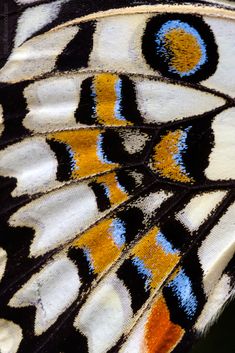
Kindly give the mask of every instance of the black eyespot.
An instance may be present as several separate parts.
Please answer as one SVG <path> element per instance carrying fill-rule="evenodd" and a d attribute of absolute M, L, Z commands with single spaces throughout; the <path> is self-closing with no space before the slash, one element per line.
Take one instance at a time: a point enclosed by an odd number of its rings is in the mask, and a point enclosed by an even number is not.
<path fill-rule="evenodd" d="M 215 72 L 218 62 L 218 50 L 213 33 L 209 27 L 200 16 L 179 14 L 166 14 L 155 16 L 148 22 L 143 36 L 142 47 L 143 54 L 147 62 L 153 69 L 158 71 L 164 76 L 175 79 L 191 82 L 199 82 L 208 78 Z"/>

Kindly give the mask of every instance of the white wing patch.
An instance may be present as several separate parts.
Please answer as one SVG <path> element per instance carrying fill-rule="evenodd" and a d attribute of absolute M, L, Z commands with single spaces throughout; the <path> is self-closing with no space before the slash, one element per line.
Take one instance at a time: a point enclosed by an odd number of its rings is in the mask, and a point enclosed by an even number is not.
<path fill-rule="evenodd" d="M 29 112 L 24 119 L 23 123 L 25 127 L 36 132 L 46 132 L 58 129 L 67 129 L 81 125 L 76 123 L 74 116 L 80 97 L 80 87 L 83 79 L 84 79 L 89 75 L 62 75 L 60 76 L 54 77 L 47 79 L 38 81 L 28 86 L 24 91 L 24 95 L 27 101 L 28 108 Z"/>
<path fill-rule="evenodd" d="M 1 280 L 4 274 L 6 266 L 7 260 L 7 254 L 5 250 L 1 248 L 0 249 L 0 280 Z"/>
<path fill-rule="evenodd" d="M 10 219 L 9 222 L 11 226 L 25 226 L 34 228 L 35 232 L 35 236 L 30 248 L 30 252 L 31 256 L 38 256 L 70 240 L 82 231 L 94 221 L 97 219 L 99 213 L 97 207 L 96 197 L 91 189 L 86 183 L 83 183 L 78 185 L 71 185 L 50 193 L 30 203 L 13 214 Z"/>
<path fill-rule="evenodd" d="M 196 323 L 194 327 L 198 332 L 203 333 L 208 327 L 212 325 L 219 314 L 224 305 L 235 293 L 234 288 L 231 292 L 231 279 L 228 275 L 224 274 L 221 278 L 212 292 L 209 297 Z"/>
<path fill-rule="evenodd" d="M 192 232 L 198 229 L 209 216 L 211 213 L 227 194 L 225 191 L 217 191 L 213 192 L 208 192 L 197 195 L 191 199 L 189 203 L 176 215 L 176 219 L 177 219 L 188 228 L 188 230 Z"/>
<path fill-rule="evenodd" d="M 187 87 L 158 81 L 144 79 L 140 80 L 135 79 L 136 84 L 137 104 L 140 111 L 143 116 L 146 123 L 162 123 L 182 119 L 186 117 L 199 115 L 205 113 L 205 112 L 223 105 L 226 102 L 221 98 L 214 95 Z"/>
<path fill-rule="evenodd" d="M 120 353 L 134 353 L 132 352 L 139 353 L 144 353 L 145 346 L 144 342 L 145 336 L 144 338 L 145 330 L 145 324 L 147 320 L 148 316 L 148 315 L 147 311 L 141 318 L 137 324 L 134 328 L 127 340 L 123 346 L 120 351 Z"/>
<path fill-rule="evenodd" d="M 13 177 L 17 178 L 17 186 L 12 193 L 13 196 L 19 196 L 26 193 L 32 195 L 32 194 L 45 191 L 53 187 L 59 186 L 61 184 L 56 180 L 57 164 L 57 159 L 47 143 L 46 143 L 44 138 L 37 137 L 30 139 L 30 138 L 10 146 L 0 152 L 0 175 L 5 176 Z"/>
<path fill-rule="evenodd" d="M 102 353 L 106 351 L 121 334 L 128 320 L 132 317 L 131 300 L 128 291 L 121 281 L 116 276 L 112 276 L 104 285 L 97 288 L 89 298 L 76 318 L 74 324 L 74 326 L 87 336 L 88 340 L 89 353 Z"/>
<path fill-rule="evenodd" d="M 91 52 L 89 66 L 92 69 L 127 72 L 146 72 L 151 73 L 155 72 L 146 64 L 141 52 L 141 39 L 145 26 L 145 21 L 148 17 L 148 15 L 127 15 L 125 16 L 115 16 L 108 18 L 100 19 L 97 23 L 96 31 L 94 35 L 94 40 L 93 51 Z"/>
<path fill-rule="evenodd" d="M 3 353 L 16 353 L 18 349 L 20 343 L 23 337 L 22 333 L 22 329 L 18 325 L 13 322 L 4 319 L 0 319 L 0 352 Z"/>
<path fill-rule="evenodd" d="M 24 5 L 33 4 L 38 2 L 41 0 L 14 0 L 19 4 L 26 4 Z"/>
<path fill-rule="evenodd" d="M 70 260 L 65 257 L 61 257 L 53 261 L 42 270 L 31 278 L 13 297 L 8 304 L 13 307 L 22 307 L 34 305 L 37 308 L 35 322 L 35 334 L 39 335 L 46 331 L 56 320 L 61 313 L 68 308 L 77 297 L 81 283 L 78 275 L 76 266 Z"/>
<path fill-rule="evenodd" d="M 234 140 L 235 132 L 235 108 L 230 108 L 216 116 L 212 124 L 212 127 L 214 135 L 214 146 L 211 153 L 209 157 L 209 164 L 205 172 L 206 177 L 211 180 L 216 180 L 220 179 L 224 180 L 235 179 L 235 138 Z"/>
<path fill-rule="evenodd" d="M 3 112 L 2 105 L 0 105 L 0 137 L 4 129 L 3 116 Z"/>
<path fill-rule="evenodd" d="M 210 233 L 202 243 L 202 244 L 198 251 L 198 256 L 204 273 L 203 278 L 204 289 L 207 294 L 209 294 L 218 280 L 227 264 L 232 257 L 235 251 L 235 203 L 228 208 L 225 214 L 221 217 L 219 223 L 214 227 Z"/>
<path fill-rule="evenodd" d="M 234 63 L 235 51 L 234 39 L 235 35 L 235 31 L 234 20 L 226 19 L 222 17 L 218 18 L 214 17 L 204 17 L 205 22 L 209 24 L 215 36 L 218 47 L 219 54 L 220 58 L 216 71 L 211 77 L 201 83 L 208 87 L 213 88 L 221 92 L 228 94 L 234 98 L 235 96 L 235 81 L 230 79 L 235 76 L 235 67 Z"/>
<path fill-rule="evenodd" d="M 54 67 L 57 57 L 71 39 L 75 36 L 79 29 L 79 28 L 75 26 L 73 27 L 67 27 L 56 31 L 52 31 L 29 40 L 13 51 L 7 62 L 0 72 L 0 81 L 13 83 L 34 78 L 51 71 Z"/>
<path fill-rule="evenodd" d="M 59 12 L 61 6 L 65 1 L 58 0 L 60 1 L 55 1 L 49 4 L 43 4 L 36 7 L 29 8 L 23 12 L 18 21 L 17 26 L 17 32 L 15 38 L 15 47 L 18 47 L 20 45 L 33 34 L 39 30 L 44 26 L 53 21 L 57 16 Z"/>
<path fill-rule="evenodd" d="M 157 191 L 159 192 L 152 192 L 147 196 L 143 198 L 142 197 L 138 198 L 136 204 L 144 213 L 146 217 L 146 218 L 150 216 L 151 217 L 156 210 L 160 207 L 163 202 L 173 195 L 173 193 L 164 191 L 162 190 Z"/>

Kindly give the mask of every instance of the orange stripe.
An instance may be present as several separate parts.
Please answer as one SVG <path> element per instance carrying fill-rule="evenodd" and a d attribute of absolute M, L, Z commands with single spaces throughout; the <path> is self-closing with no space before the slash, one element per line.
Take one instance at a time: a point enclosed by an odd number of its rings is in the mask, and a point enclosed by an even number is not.
<path fill-rule="evenodd" d="M 145 326 L 145 341 L 146 353 L 171 353 L 175 346 L 179 343 L 183 336 L 185 331 L 178 325 L 171 322 L 170 317 L 169 311 L 167 307 L 166 303 L 162 295 L 156 302 L 153 307 L 147 322 Z"/>
<path fill-rule="evenodd" d="M 193 181 L 187 174 L 182 171 L 180 167 L 174 159 L 174 155 L 179 153 L 178 144 L 182 135 L 182 130 L 177 130 L 175 131 L 171 131 L 162 137 L 160 142 L 155 146 L 154 151 L 152 167 L 159 172 L 159 174 L 163 177 L 169 178 L 176 181 L 188 183 Z"/>
<path fill-rule="evenodd" d="M 179 253 L 171 254 L 167 254 L 159 244 L 157 244 L 157 235 L 160 230 L 156 227 L 155 227 L 147 233 L 132 250 L 132 255 L 136 256 L 143 261 L 147 269 L 151 271 L 152 275 L 152 279 L 150 285 L 151 289 L 155 289 L 159 287 L 167 276 L 178 262 L 180 258 Z"/>
<path fill-rule="evenodd" d="M 99 160 L 97 153 L 97 146 L 99 135 L 104 131 L 95 129 L 93 130 L 89 129 L 80 129 L 82 130 L 70 131 L 63 131 L 50 134 L 48 136 L 49 139 L 54 139 L 58 141 L 66 144 L 70 148 L 73 153 L 74 157 L 75 166 L 72 172 L 72 178 L 75 179 L 80 179 L 80 178 L 98 174 L 107 171 L 111 170 L 119 166 L 115 163 L 109 164 L 103 162 Z"/>
<path fill-rule="evenodd" d="M 112 206 L 114 206 L 121 203 L 122 202 L 126 201 L 128 197 L 128 194 L 121 190 L 118 186 L 116 178 L 115 179 L 116 174 L 114 173 L 110 173 L 110 174 L 98 177 L 97 180 L 98 183 L 104 183 L 108 188 L 110 192 L 110 202 Z"/>
<path fill-rule="evenodd" d="M 171 58 L 170 62 L 172 67 L 174 67 L 177 71 L 182 73 L 186 73 L 195 68 L 195 66 L 199 63 L 202 56 L 202 51 L 197 39 L 194 35 L 186 32 L 180 28 L 176 28 L 178 29 L 173 29 L 167 33 L 166 33 L 165 37 L 166 41 L 166 47 L 170 54 Z"/>
<path fill-rule="evenodd" d="M 130 125 L 130 123 L 124 120 L 120 120 L 116 118 L 115 113 L 115 107 L 117 100 L 117 94 L 115 86 L 119 78 L 116 74 L 104 73 L 95 76 L 94 80 L 94 84 L 96 96 L 96 108 L 97 118 L 100 123 L 106 125 L 123 126 Z"/>
<path fill-rule="evenodd" d="M 113 219 L 101 220 L 97 225 L 96 225 L 81 235 L 78 239 L 73 242 L 72 246 L 76 248 L 85 248 L 89 250 L 90 255 L 92 259 L 92 263 L 94 267 L 94 273 L 98 274 L 102 272 L 107 269 L 107 267 L 111 265 L 113 261 L 114 261 L 119 257 L 121 253 L 121 249 L 114 243 L 112 236 L 112 231 L 111 226 Z"/>

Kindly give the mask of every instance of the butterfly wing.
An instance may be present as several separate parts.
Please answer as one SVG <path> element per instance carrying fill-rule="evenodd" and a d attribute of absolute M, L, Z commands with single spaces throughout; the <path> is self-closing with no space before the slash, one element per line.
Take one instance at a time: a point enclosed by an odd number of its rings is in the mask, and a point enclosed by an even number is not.
<path fill-rule="evenodd" d="M 234 190 L 234 161 L 233 123 L 235 86 L 230 78 L 235 70 L 233 60 L 234 10 L 202 5 L 193 10 L 192 6 L 151 6 L 137 7 L 131 1 L 128 8 L 121 8 L 118 2 L 110 13 L 108 2 L 103 2 L 98 13 L 95 4 L 80 8 L 72 1 L 59 1 L 26 5 L 24 0 L 9 3 L 14 30 L 9 51 L 3 57 L 5 64 L 0 72 L 1 87 L 0 112 L 2 117 L 0 163 L 2 199 L 1 222 L 1 327 L 5 337 L 0 346 L 4 352 L 126 352 L 140 352 L 162 353 L 186 351 L 190 342 L 208 327 L 234 292 Z"/>

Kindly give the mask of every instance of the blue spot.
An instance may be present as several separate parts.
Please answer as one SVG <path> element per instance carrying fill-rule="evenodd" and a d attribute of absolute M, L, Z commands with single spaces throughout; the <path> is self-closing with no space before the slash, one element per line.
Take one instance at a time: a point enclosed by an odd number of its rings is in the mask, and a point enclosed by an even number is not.
<path fill-rule="evenodd" d="M 93 102 L 92 109 L 93 115 L 92 113 L 92 118 L 95 119 L 96 115 L 96 106 L 97 102 L 96 101 L 96 97 L 97 97 L 94 85 L 93 83 L 91 86 L 91 95 Z"/>
<path fill-rule="evenodd" d="M 153 274 L 152 276 L 152 274 L 151 270 L 147 269 L 145 266 L 144 262 L 140 259 L 138 257 L 134 257 L 132 260 L 133 264 L 137 267 L 138 273 L 142 275 L 141 276 L 144 280 L 145 278 L 145 290 L 148 291 L 149 289 Z"/>
<path fill-rule="evenodd" d="M 179 166 L 181 170 L 184 174 L 189 175 L 186 170 L 184 164 L 182 156 L 182 154 L 186 152 L 187 148 L 186 140 L 188 132 L 191 128 L 193 126 L 190 126 L 183 131 L 178 143 L 177 148 L 178 146 L 178 153 L 174 154 L 173 157 L 173 158 Z"/>
<path fill-rule="evenodd" d="M 71 161 L 70 163 L 72 170 L 77 170 L 79 169 L 77 165 L 76 166 L 76 161 L 74 156 L 74 152 L 69 145 L 66 144 L 66 149 L 69 155 Z"/>
<path fill-rule="evenodd" d="M 98 137 L 97 146 L 97 155 L 99 159 L 102 163 L 111 164 L 113 164 L 113 162 L 109 161 L 105 155 L 103 149 L 103 137 L 101 133 Z"/>
<path fill-rule="evenodd" d="M 163 234 L 164 233 L 158 232 L 156 238 L 157 245 L 158 244 L 162 247 L 166 254 L 175 254 L 180 253 L 172 247 L 171 243 L 167 240 Z"/>
<path fill-rule="evenodd" d="M 112 236 L 113 239 L 116 245 L 120 248 L 125 244 L 126 238 L 125 239 L 126 228 L 125 224 L 122 220 L 118 219 L 114 219 L 112 223 L 110 228 Z"/>
<path fill-rule="evenodd" d="M 180 303 L 180 305 L 184 310 L 187 315 L 191 318 L 195 315 L 197 308 L 198 302 L 196 297 L 194 293 L 193 294 L 192 284 L 190 278 L 185 274 L 184 270 L 181 270 L 176 276 L 168 285 L 168 287 L 172 288 Z"/>
<path fill-rule="evenodd" d="M 190 34 L 194 36 L 197 40 L 201 50 L 201 57 L 199 61 L 195 66 L 194 68 L 188 71 L 184 72 L 180 72 L 173 67 L 169 67 L 169 71 L 177 74 L 181 77 L 188 76 L 190 76 L 199 70 L 201 66 L 207 62 L 206 45 L 205 43 L 199 34 L 197 30 L 196 30 L 188 24 L 179 20 L 170 20 L 165 23 L 155 35 L 155 41 L 158 53 L 167 61 L 170 61 L 171 57 L 170 58 L 170 53 L 168 51 L 165 47 L 165 36 L 169 31 L 180 28 L 184 30 L 185 32 Z"/>
<path fill-rule="evenodd" d="M 115 181 L 116 179 L 117 186 L 122 192 L 127 193 L 127 191 L 119 182 L 117 176 L 115 176 Z"/>
<path fill-rule="evenodd" d="M 119 120 L 126 120 L 121 113 L 121 95 L 122 83 L 121 79 L 118 79 L 115 85 L 115 89 L 116 95 L 117 96 L 114 110 L 115 114 L 115 117 Z"/>
<path fill-rule="evenodd" d="M 101 183 L 101 184 L 104 188 L 104 191 L 107 198 L 110 199 L 110 192 L 109 188 L 105 183 Z"/>
<path fill-rule="evenodd" d="M 89 271 L 91 274 L 94 270 L 94 267 L 93 262 L 91 257 L 90 252 L 88 248 L 84 248 L 83 251 L 88 263 Z"/>

